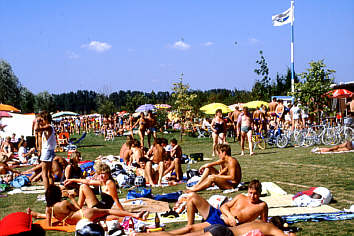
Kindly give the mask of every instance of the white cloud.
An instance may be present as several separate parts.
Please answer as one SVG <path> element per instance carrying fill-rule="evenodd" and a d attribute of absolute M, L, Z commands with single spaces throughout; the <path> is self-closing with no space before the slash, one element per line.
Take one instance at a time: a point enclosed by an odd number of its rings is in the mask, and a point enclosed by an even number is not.
<path fill-rule="evenodd" d="M 173 48 L 181 50 L 186 50 L 190 49 L 191 46 L 183 41 L 181 40 L 179 41 L 178 41 L 173 44 Z"/>
<path fill-rule="evenodd" d="M 260 40 L 259 40 L 255 38 L 249 38 L 248 40 L 250 44 L 255 44 L 260 43 Z"/>
<path fill-rule="evenodd" d="M 88 48 L 87 49 L 95 51 L 99 53 L 112 49 L 110 48 L 113 47 L 109 44 L 105 42 L 93 41 L 92 41 L 88 44 L 84 44 L 80 47 L 84 48 Z"/>
<path fill-rule="evenodd" d="M 213 45 L 214 43 L 209 41 L 204 43 L 203 42 L 203 46 L 204 46 L 208 47 Z"/>
<path fill-rule="evenodd" d="M 74 52 L 70 51 L 67 51 L 66 53 L 69 59 L 78 59 L 80 56 Z"/>

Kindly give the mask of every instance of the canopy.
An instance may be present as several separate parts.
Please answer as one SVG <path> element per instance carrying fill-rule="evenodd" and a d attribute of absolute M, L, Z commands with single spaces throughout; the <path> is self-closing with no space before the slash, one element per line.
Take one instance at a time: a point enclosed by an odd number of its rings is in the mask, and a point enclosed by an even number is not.
<path fill-rule="evenodd" d="M 0 111 L 0 118 L 5 117 L 12 117 L 8 112 L 4 111 Z"/>
<path fill-rule="evenodd" d="M 331 98 L 348 98 L 352 96 L 354 94 L 350 91 L 345 89 L 337 89 L 330 91 L 326 93 L 327 96 Z"/>
<path fill-rule="evenodd" d="M 145 104 L 140 106 L 134 111 L 137 112 L 144 112 L 156 109 L 156 107 L 152 104 Z"/>
<path fill-rule="evenodd" d="M 55 118 L 63 116 L 78 116 L 79 114 L 74 112 L 68 111 L 60 111 L 62 112 L 58 112 L 52 115 L 52 118 Z"/>
<path fill-rule="evenodd" d="M 253 101 L 249 102 L 243 105 L 244 107 L 253 108 L 261 107 L 261 105 L 266 105 L 264 106 L 268 107 L 269 103 L 262 101 Z"/>
<path fill-rule="evenodd" d="M 215 114 L 216 110 L 221 109 L 222 111 L 222 113 L 227 113 L 232 111 L 229 107 L 224 104 L 220 103 L 212 103 L 207 105 L 206 105 L 200 108 L 200 110 L 207 114 Z"/>
<path fill-rule="evenodd" d="M 0 111 L 7 111 L 16 112 L 20 112 L 20 110 L 10 105 L 4 104 L 0 104 Z"/>
<path fill-rule="evenodd" d="M 167 109 L 171 108 L 171 106 L 167 104 L 155 104 L 155 107 L 158 109 Z"/>

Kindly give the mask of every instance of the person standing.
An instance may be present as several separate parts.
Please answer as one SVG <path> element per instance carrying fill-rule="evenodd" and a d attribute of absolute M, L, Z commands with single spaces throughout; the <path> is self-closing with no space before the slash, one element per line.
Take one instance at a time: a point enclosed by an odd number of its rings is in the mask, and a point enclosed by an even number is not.
<path fill-rule="evenodd" d="M 222 115 L 222 111 L 221 109 L 217 109 L 215 115 L 215 116 L 211 123 L 211 127 L 213 140 L 213 149 L 212 156 L 215 156 L 216 150 L 216 145 L 219 144 L 223 144 L 225 139 L 226 129 L 226 125 L 224 120 L 223 119 Z"/>
<path fill-rule="evenodd" d="M 254 155 L 252 141 L 252 119 L 248 111 L 248 109 L 247 107 L 243 107 L 243 113 L 239 116 L 238 123 L 238 129 L 241 133 L 241 155 L 244 155 L 244 144 L 247 136 L 249 144 L 250 155 Z"/>
<path fill-rule="evenodd" d="M 52 165 L 53 160 L 55 156 L 54 150 L 56 146 L 56 138 L 54 129 L 51 125 L 52 118 L 50 114 L 46 111 L 42 111 L 40 114 L 40 119 L 36 131 L 41 132 L 42 132 L 42 143 L 41 156 L 40 160 L 42 161 L 41 166 L 42 164 L 42 178 L 44 185 L 45 189 L 47 189 L 49 185 L 53 184 L 54 181 L 51 173 Z"/>

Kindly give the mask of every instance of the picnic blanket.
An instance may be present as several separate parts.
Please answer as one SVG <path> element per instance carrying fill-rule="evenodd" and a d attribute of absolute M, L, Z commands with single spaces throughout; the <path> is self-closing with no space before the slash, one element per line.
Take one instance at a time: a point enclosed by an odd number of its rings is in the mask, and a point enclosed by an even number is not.
<path fill-rule="evenodd" d="M 288 194 L 286 195 L 276 195 L 264 197 L 261 197 L 261 200 L 265 201 L 268 205 L 269 211 L 268 215 L 271 216 L 288 216 L 298 214 L 302 214 L 323 213 L 329 213 L 338 212 L 339 210 L 328 205 L 324 205 L 317 207 L 297 207 L 293 205 L 292 200 L 292 196 L 294 195 Z"/>

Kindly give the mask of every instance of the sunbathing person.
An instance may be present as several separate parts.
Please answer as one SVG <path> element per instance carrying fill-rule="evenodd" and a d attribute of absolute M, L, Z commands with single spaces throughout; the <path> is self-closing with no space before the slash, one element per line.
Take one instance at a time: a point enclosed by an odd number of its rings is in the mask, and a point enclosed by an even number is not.
<path fill-rule="evenodd" d="M 200 172 L 203 172 L 201 180 L 194 186 L 185 191 L 188 192 L 195 192 L 203 190 L 211 186 L 216 185 L 222 189 L 231 189 L 236 187 L 240 182 L 242 177 L 241 168 L 238 162 L 235 158 L 231 157 L 231 149 L 229 145 L 223 144 L 218 144 L 216 148 L 219 158 L 219 160 L 214 162 L 203 165 L 200 169 Z M 214 168 L 215 165 L 220 165 L 221 167 L 219 171 Z"/>
<path fill-rule="evenodd" d="M 111 171 L 108 165 L 100 162 L 95 165 L 96 174 L 98 178 L 97 180 L 81 179 L 68 179 L 64 181 L 64 187 L 73 183 L 81 183 L 79 191 L 79 195 L 78 204 L 81 209 L 85 203 L 90 208 L 96 207 L 102 209 L 110 209 L 115 204 L 116 207 L 121 210 L 125 210 L 124 209 L 119 201 L 117 192 L 117 188 L 112 176 L 111 175 Z M 100 193 L 101 197 L 101 201 L 99 201 L 93 191 L 88 185 L 99 186 Z"/>
<path fill-rule="evenodd" d="M 195 236 L 265 236 L 263 235 L 272 236 L 288 236 L 286 235 L 294 236 L 297 234 L 293 233 L 284 233 L 283 221 L 278 219 L 282 218 L 278 216 L 271 218 L 270 223 L 262 222 L 264 221 L 257 220 L 239 225 L 240 226 L 229 227 L 217 224 L 215 225 L 211 225 L 201 230 L 191 233 Z M 168 236 L 177 235 L 170 232 L 158 232 L 153 234 L 153 236 Z M 143 236 L 147 234 L 141 233 L 137 233 L 136 236 Z M 151 233 L 148 234 L 151 235 Z"/>
<path fill-rule="evenodd" d="M 178 181 L 182 180 L 183 176 L 182 168 L 181 167 L 182 149 L 180 145 L 179 146 L 176 139 L 172 139 L 170 142 L 172 148 L 170 152 L 170 155 L 173 161 L 172 160 L 172 165 L 164 172 L 167 173 L 172 172 L 174 169 L 176 176 L 176 180 Z"/>
<path fill-rule="evenodd" d="M 145 157 L 143 157 L 139 159 L 139 168 L 137 168 L 136 172 L 137 176 L 143 176 L 145 179 L 146 183 L 151 185 L 152 186 L 153 186 L 158 183 L 159 176 L 159 172 L 153 168 L 147 170 L 146 165 L 149 160 Z"/>
<path fill-rule="evenodd" d="M 221 205 L 220 209 L 216 209 L 209 204 L 207 200 L 195 193 L 191 193 L 187 201 L 187 211 L 188 223 L 186 227 L 171 231 L 174 234 L 187 234 L 185 233 L 201 230 L 211 225 L 218 224 L 226 226 L 234 226 L 255 220 L 259 217 L 262 221 L 267 222 L 268 212 L 268 207 L 266 203 L 260 200 L 261 190 L 261 183 L 257 180 L 252 180 L 248 188 L 248 196 L 241 194 L 238 195 L 230 201 Z M 195 214 L 197 211 L 203 218 L 206 222 L 194 224 Z"/>
<path fill-rule="evenodd" d="M 27 142 L 25 140 L 21 140 L 19 143 L 18 157 L 21 163 L 27 163 L 28 161 L 35 152 L 35 148 L 31 148 L 28 152 L 27 149 Z"/>
<path fill-rule="evenodd" d="M 67 200 L 62 201 L 61 196 L 61 191 L 59 187 L 55 185 L 49 185 L 45 193 L 46 202 L 47 204 L 45 214 L 32 211 L 28 207 L 28 214 L 30 214 L 35 218 L 42 218 L 47 219 L 47 225 L 52 227 L 52 219 L 55 218 L 65 224 L 75 225 L 79 220 L 83 219 L 87 219 L 93 222 L 97 221 L 104 217 L 111 216 L 116 216 L 120 217 L 129 216 L 137 218 L 142 218 L 146 212 L 141 212 L 138 214 L 127 212 L 123 210 L 117 209 L 110 209 L 88 208 L 80 208 L 74 197 L 71 195 L 69 195 L 71 202 Z"/>
<path fill-rule="evenodd" d="M 76 151 L 72 153 L 71 152 L 70 157 L 69 164 L 65 167 L 64 174 L 62 177 L 61 182 L 63 183 L 65 180 L 70 179 L 78 179 L 82 178 L 83 174 L 81 168 L 79 167 L 79 163 L 81 159 L 81 155 L 80 152 Z M 62 190 L 64 189 L 71 190 L 69 189 L 74 189 L 78 192 L 80 185 L 79 187 L 78 183 L 71 183 L 73 184 L 69 184 L 62 188 Z"/>
<path fill-rule="evenodd" d="M 350 151 L 354 149 L 354 141 L 346 141 L 345 143 L 334 146 L 330 148 L 316 148 L 312 149 L 312 152 L 326 153 L 333 152 Z"/>

